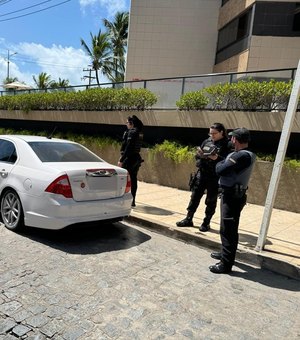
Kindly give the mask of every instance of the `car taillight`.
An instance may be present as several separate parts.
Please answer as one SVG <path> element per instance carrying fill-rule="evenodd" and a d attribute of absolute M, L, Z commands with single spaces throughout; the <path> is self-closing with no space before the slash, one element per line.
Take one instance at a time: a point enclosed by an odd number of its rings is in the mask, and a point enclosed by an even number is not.
<path fill-rule="evenodd" d="M 47 187 L 45 191 L 50 193 L 63 195 L 64 197 L 69 198 L 73 198 L 73 195 L 71 187 L 68 176 L 66 174 L 61 176 L 56 179 Z"/>
<path fill-rule="evenodd" d="M 131 175 L 127 174 L 127 181 L 125 191 L 125 193 L 127 193 L 131 191 L 131 181 L 130 176 Z"/>

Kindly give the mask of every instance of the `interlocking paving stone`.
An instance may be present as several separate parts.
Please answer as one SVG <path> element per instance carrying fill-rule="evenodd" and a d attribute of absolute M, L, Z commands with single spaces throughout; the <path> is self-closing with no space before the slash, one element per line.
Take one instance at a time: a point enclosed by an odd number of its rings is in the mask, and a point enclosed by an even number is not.
<path fill-rule="evenodd" d="M 12 333 L 18 336 L 18 337 L 22 337 L 23 336 L 31 330 L 32 329 L 23 325 L 17 325 L 17 326 L 13 328 Z"/>
<path fill-rule="evenodd" d="M 10 319 L 3 319 L 5 320 L 0 320 L 0 334 L 4 334 L 6 333 L 15 327 L 17 323 L 14 321 Z"/>

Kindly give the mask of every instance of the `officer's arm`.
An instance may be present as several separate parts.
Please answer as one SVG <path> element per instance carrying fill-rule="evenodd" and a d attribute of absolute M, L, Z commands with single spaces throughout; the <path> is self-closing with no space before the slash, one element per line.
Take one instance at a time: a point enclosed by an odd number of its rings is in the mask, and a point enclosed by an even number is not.
<path fill-rule="evenodd" d="M 216 171 L 217 175 L 225 175 L 229 173 L 233 170 L 237 163 L 235 158 L 235 154 L 230 155 L 232 156 L 226 158 L 226 159 L 221 161 L 216 164 Z"/>
<path fill-rule="evenodd" d="M 251 156 L 246 152 L 235 152 L 232 154 L 223 161 L 217 163 L 216 168 L 216 173 L 219 175 L 224 175 L 228 174 L 233 171 L 237 172 L 237 173 L 246 168 L 251 164 Z"/>

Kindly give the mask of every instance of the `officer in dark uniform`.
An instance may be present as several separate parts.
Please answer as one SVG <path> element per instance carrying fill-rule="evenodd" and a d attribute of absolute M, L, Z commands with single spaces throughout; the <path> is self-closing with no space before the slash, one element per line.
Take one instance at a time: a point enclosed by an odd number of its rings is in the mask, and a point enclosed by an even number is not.
<path fill-rule="evenodd" d="M 246 203 L 246 192 L 251 173 L 252 172 L 256 157 L 254 153 L 248 150 L 248 143 L 250 140 L 250 133 L 248 129 L 244 128 L 238 128 L 229 133 L 232 142 L 236 150 L 229 154 L 226 159 L 220 162 L 216 166 L 216 173 L 220 176 L 219 183 L 222 189 L 221 200 L 221 226 L 220 231 L 222 246 L 222 253 L 212 253 L 211 258 L 220 259 L 220 262 L 209 267 L 210 271 L 214 273 L 229 273 L 234 263 L 238 242 L 238 229 L 241 212 Z"/>
<path fill-rule="evenodd" d="M 127 129 L 124 133 L 120 152 L 121 154 L 120 158 L 118 162 L 118 166 L 122 167 L 128 170 L 131 180 L 131 192 L 133 197 L 132 206 L 135 207 L 135 200 L 137 189 L 137 177 L 140 166 L 143 161 L 140 155 L 140 153 L 143 137 L 142 128 L 143 130 L 143 124 L 141 120 L 137 116 L 133 115 L 128 117 L 126 123 Z"/>
<path fill-rule="evenodd" d="M 220 123 L 215 123 L 210 127 L 209 134 L 209 138 L 204 140 L 200 147 L 198 147 L 196 157 L 195 155 L 196 162 L 196 166 L 199 170 L 197 172 L 195 181 L 191 189 L 192 192 L 189 204 L 187 208 L 187 217 L 175 224 L 179 227 L 193 226 L 193 217 L 200 203 L 202 197 L 206 190 L 206 197 L 205 202 L 206 206 L 205 213 L 205 217 L 202 224 L 199 229 L 200 231 L 205 232 L 210 229 L 210 222 L 213 215 L 214 215 L 217 203 L 218 193 L 218 177 L 215 171 L 215 167 L 218 162 L 226 157 L 230 150 L 227 134 L 224 125 Z"/>

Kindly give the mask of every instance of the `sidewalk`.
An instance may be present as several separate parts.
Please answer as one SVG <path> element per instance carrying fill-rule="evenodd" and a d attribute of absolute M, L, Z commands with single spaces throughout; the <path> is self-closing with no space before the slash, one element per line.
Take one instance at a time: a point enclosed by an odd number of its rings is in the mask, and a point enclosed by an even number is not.
<path fill-rule="evenodd" d="M 240 260 L 257 265 L 262 268 L 266 269 L 300 280 L 300 214 L 276 209 L 273 210 L 266 243 L 265 248 L 261 253 L 254 250 L 260 228 L 264 210 L 263 206 L 254 205 L 248 203 L 243 210 L 241 216 L 239 230 L 239 245 L 236 260 Z M 203 215 L 205 208 L 205 196 L 204 196 L 196 213 L 194 219 L 194 227 L 177 227 L 175 222 L 184 218 L 186 214 L 186 207 L 189 201 L 191 192 L 144 182 L 139 182 L 136 202 L 137 206 L 133 208 L 128 220 L 139 225 L 178 239 L 207 248 L 211 250 L 220 250 L 220 244 L 219 228 L 220 212 L 220 202 L 218 199 L 218 206 L 211 222 L 211 228 L 209 232 L 200 232 L 198 228 L 202 221 Z M 216 261 L 212 259 L 212 264 Z"/>

